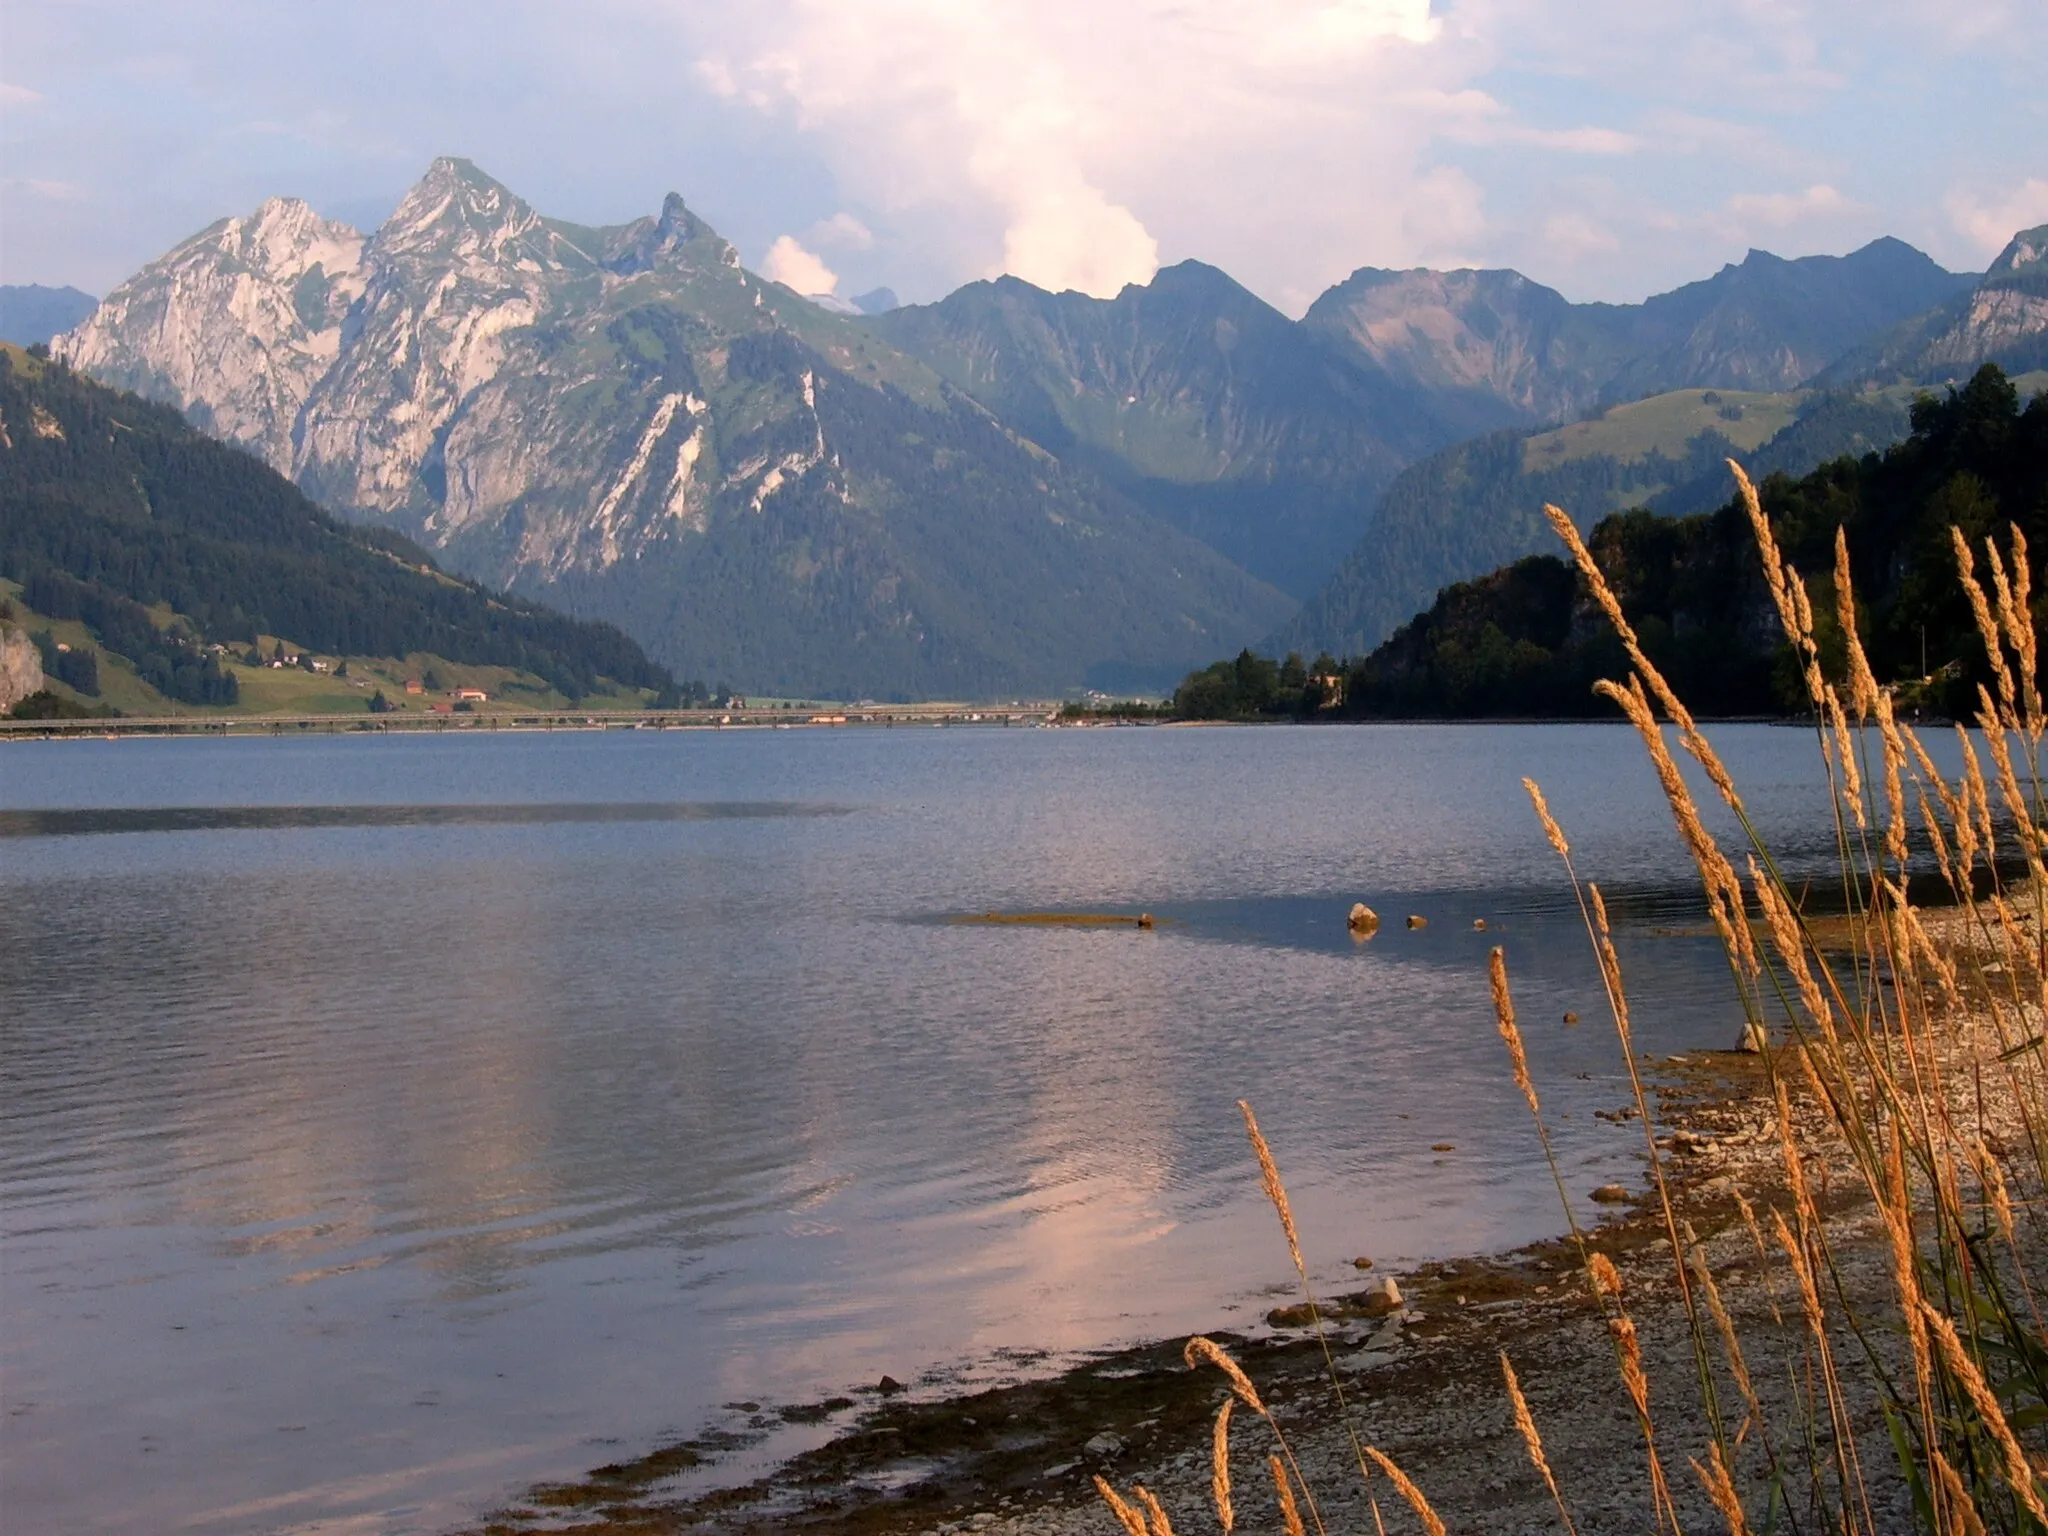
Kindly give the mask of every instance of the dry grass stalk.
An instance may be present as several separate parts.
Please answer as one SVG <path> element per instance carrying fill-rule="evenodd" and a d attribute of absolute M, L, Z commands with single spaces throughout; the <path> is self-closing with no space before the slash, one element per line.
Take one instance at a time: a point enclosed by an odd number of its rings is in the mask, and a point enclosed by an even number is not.
<path fill-rule="evenodd" d="M 1237 1106 L 1240 1110 L 1260 1168 L 1264 1188 L 1279 1217 L 1294 1266 L 1306 1282 L 1306 1269 L 1290 1204 L 1270 1149 L 1259 1128 L 1254 1112 L 1247 1101 L 1239 1100 Z"/>
<path fill-rule="evenodd" d="M 1603 680 L 1595 685 L 1595 691 L 1620 706 L 1641 737 L 1680 832 L 1705 885 L 1710 914 L 1718 933 L 1747 976 L 1754 978 L 1760 972 L 1744 910 L 1742 886 L 1732 866 L 1699 819 L 1697 807 L 1665 743 L 1640 677 L 1632 677 L 1626 687 Z"/>
<path fill-rule="evenodd" d="M 1837 620 L 1845 640 L 1849 706 L 1859 723 L 1870 715 L 1883 695 L 1870 669 L 1860 640 L 1845 527 L 1838 526 L 1836 532 L 1834 582 Z"/>
<path fill-rule="evenodd" d="M 1532 802 L 1547 839 L 1560 858 L 1570 861 L 1570 846 L 1564 834 L 1549 809 L 1541 789 L 1533 779 L 1525 777 L 1521 781 Z"/>
<path fill-rule="evenodd" d="M 1205 1336 L 1196 1336 L 1189 1339 L 1183 1350 L 1184 1363 L 1192 1370 L 1204 1364 L 1213 1365 L 1223 1373 L 1237 1395 L 1252 1411 L 1270 1419 L 1266 1408 L 1251 1381 L 1234 1359 L 1213 1341 Z"/>
<path fill-rule="evenodd" d="M 1999 697 L 2009 715 L 2013 711 L 2016 701 L 2014 682 L 2000 639 L 2000 628 L 1975 573 L 1975 563 L 1967 540 L 1959 528 L 1950 529 L 1958 570 L 1958 576 L 1993 670 Z"/>
<path fill-rule="evenodd" d="M 1723 1301 L 1702 1248 L 1689 1224 L 1685 1231 L 1688 1263 L 1721 1339 L 1726 1360 L 1749 1413 L 1749 1421 L 1761 1427 L 1765 1421 L 1762 1406 L 1753 1385 L 1737 1331 Z M 1744 1436 L 1739 1430 L 1735 1440 L 1739 1446 Z"/>
<path fill-rule="evenodd" d="M 1747 1536 L 1748 1530 L 1745 1516 L 1720 1447 L 1717 1443 L 1709 1446 L 1709 1463 L 1703 1466 L 1697 1459 L 1692 1459 L 1690 1463 L 1714 1506 L 1725 1522 L 1730 1536 Z"/>
<path fill-rule="evenodd" d="M 1295 1498 L 1287 1469 L 1278 1455 L 1269 1455 L 1268 1463 L 1284 1528 L 1288 1536 L 1305 1536 L 1304 1527 Z"/>
<path fill-rule="evenodd" d="M 1421 1491 L 1403 1471 L 1391 1459 L 1374 1447 L 1368 1447 L 1366 1453 L 1390 1479 L 1397 1490 L 1415 1512 L 1428 1536 L 1446 1536 L 1446 1528 Z"/>
<path fill-rule="evenodd" d="M 2034 1472 L 1985 1378 L 1960 1341 L 1952 1321 L 1940 1311 L 1923 1301 L 1920 1312 L 1947 1365 L 1973 1406 L 1983 1426 L 1997 1444 L 2004 1463 L 2008 1485 L 2038 1522 L 2048 1525 L 2048 1508 L 2044 1508 L 2037 1488 Z"/>
<path fill-rule="evenodd" d="M 1616 1346 L 1623 1382 L 1637 1416 L 1638 1428 L 1644 1440 L 1659 1531 L 1663 1530 L 1667 1522 L 1674 1533 L 1681 1529 L 1657 1445 L 1655 1429 L 1650 1407 L 1647 1377 L 1643 1367 L 1640 1341 L 1633 1319 L 1623 1315 L 1609 1319 L 1608 1328 Z"/>
<path fill-rule="evenodd" d="M 1211 1491 L 1221 1527 L 1227 1536 L 1234 1530 L 1235 1521 L 1229 1455 L 1229 1425 L 1236 1398 L 1225 1397 L 1215 1419 L 1212 1442 Z"/>
<path fill-rule="evenodd" d="M 1124 1500 L 1104 1477 L 1098 1474 L 1093 1479 L 1095 1488 L 1129 1536 L 1150 1536 L 1145 1517 L 1139 1510 Z"/>
<path fill-rule="evenodd" d="M 1140 1484 L 1134 1486 L 1134 1492 L 1144 1507 L 1150 1522 L 1151 1536 L 1174 1536 L 1172 1526 L 1164 1508 L 1148 1488 Z"/>
<path fill-rule="evenodd" d="M 1937 1446 L 1930 1449 L 1930 1457 L 1945 1513 L 1962 1536 L 1986 1536 L 1986 1529 L 1973 1500 L 1952 1464 Z"/>
<path fill-rule="evenodd" d="M 1516 1425 L 1532 1463 L 1541 1476 L 1553 1500 L 1564 1528 L 1572 1536 L 1576 1536 L 1576 1530 L 1544 1452 L 1541 1438 L 1507 1353 L 1504 1349 L 1499 1355 L 1506 1386 L 1511 1400 Z"/>
<path fill-rule="evenodd" d="M 1489 956 L 1490 983 L 1498 1030 L 1509 1052 L 1515 1081 L 1534 1115 L 1540 1115 L 1539 1100 L 1529 1073 L 1526 1054 L 1516 1020 L 1506 974 L 1503 949 L 1497 946 L 1491 949 Z"/>
<path fill-rule="evenodd" d="M 1679 727 L 1686 750 L 1697 760 L 1730 808 L 1741 805 L 1731 776 L 1699 730 L 1689 710 L 1643 651 L 1636 634 L 1624 616 L 1620 602 L 1568 516 L 1556 506 L 1545 505 L 1545 515 L 1569 549 L 1592 595 L 1614 626 L 1640 679 L 1646 684 L 1668 716 Z"/>
<path fill-rule="evenodd" d="M 1605 1253 L 1593 1252 L 1587 1260 L 1587 1268 L 1598 1296 L 1620 1302 L 1623 1291 L 1623 1282 L 1616 1267 Z"/>

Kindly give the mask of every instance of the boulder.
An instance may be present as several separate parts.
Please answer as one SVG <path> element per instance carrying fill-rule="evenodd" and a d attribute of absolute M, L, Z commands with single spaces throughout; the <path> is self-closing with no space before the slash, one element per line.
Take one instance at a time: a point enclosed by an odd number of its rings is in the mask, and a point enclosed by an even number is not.
<path fill-rule="evenodd" d="M 1400 1311 L 1404 1304 L 1402 1294 L 1395 1280 L 1390 1276 L 1382 1278 L 1378 1286 L 1368 1293 L 1363 1305 L 1368 1316 L 1379 1317 Z"/>
<path fill-rule="evenodd" d="M 1348 917 L 1348 927 L 1355 934 L 1369 935 L 1377 931 L 1380 925 L 1380 919 L 1374 911 L 1360 901 L 1351 908 Z"/>
<path fill-rule="evenodd" d="M 1596 1187 L 1589 1196 L 1595 1202 L 1605 1204 L 1621 1204 L 1629 1202 L 1632 1197 L 1629 1190 L 1620 1184 L 1609 1184 Z"/>
<path fill-rule="evenodd" d="M 1428 918 L 1419 915 L 1411 914 L 1406 920 L 1406 926 L 1412 930 L 1422 929 L 1428 926 Z"/>

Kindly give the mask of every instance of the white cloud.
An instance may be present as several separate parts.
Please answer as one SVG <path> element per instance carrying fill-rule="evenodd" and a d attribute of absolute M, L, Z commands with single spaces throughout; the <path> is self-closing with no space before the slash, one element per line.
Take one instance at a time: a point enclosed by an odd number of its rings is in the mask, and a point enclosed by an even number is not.
<path fill-rule="evenodd" d="M 74 203 L 83 201 L 86 195 L 84 187 L 75 181 L 49 178 L 7 178 L 0 186 L 12 192 L 24 193 L 43 201 L 59 203 Z"/>
<path fill-rule="evenodd" d="M 6 82 L 0 80 L 0 107 L 14 108 L 30 106 L 41 102 L 46 99 L 43 94 L 32 89 Z"/>
<path fill-rule="evenodd" d="M 2031 177 L 2006 194 L 1985 199 L 1962 191 L 1948 197 L 1944 208 L 1955 228 L 1989 264 L 2019 230 L 2048 223 L 2048 180 Z"/>
<path fill-rule="evenodd" d="M 1541 229 L 1543 250 L 1559 259 L 1560 265 L 1570 265 L 1589 255 L 1608 253 L 1620 249 L 1621 242 L 1613 232 L 1583 213 L 1564 212 L 1548 216 Z"/>
<path fill-rule="evenodd" d="M 1816 184 L 1796 193 L 1744 193 L 1731 196 L 1726 208 L 1736 228 L 1744 230 L 1759 228 L 1783 229 L 1810 221 L 1867 211 L 1861 206 L 1828 184 Z"/>
<path fill-rule="evenodd" d="M 777 237 L 768 249 L 761 267 L 762 274 L 805 295 L 822 295 L 834 293 L 838 284 L 838 276 L 815 254 L 788 234 Z"/>
<path fill-rule="evenodd" d="M 848 212 L 842 211 L 811 226 L 806 235 L 813 243 L 843 250 L 862 251 L 870 249 L 874 243 L 873 231 L 863 222 Z"/>
<path fill-rule="evenodd" d="M 1429 120 L 1446 112 L 1415 92 L 1464 86 L 1469 70 L 1441 64 L 1470 51 L 1432 16 L 1426 0 L 985 0 L 768 0 L 694 20 L 704 53 L 698 75 L 730 98 L 787 118 L 808 136 L 858 202 L 949 245 L 956 265 L 1104 295 L 1150 278 L 1165 248 L 1219 262 L 1264 287 L 1318 288 L 1370 255 L 1421 260 L 1441 254 L 1414 241 L 1443 225 L 1444 184 L 1425 160 Z"/>

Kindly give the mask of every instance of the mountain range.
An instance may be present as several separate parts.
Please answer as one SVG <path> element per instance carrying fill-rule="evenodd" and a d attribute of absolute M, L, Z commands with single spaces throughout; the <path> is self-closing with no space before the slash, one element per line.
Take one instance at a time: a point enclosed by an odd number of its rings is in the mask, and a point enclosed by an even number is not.
<path fill-rule="evenodd" d="M 0 286 L 0 341 L 22 346 L 48 343 L 53 337 L 82 323 L 92 314 L 98 302 L 90 295 L 70 286 L 52 288 L 38 284 Z"/>
<path fill-rule="evenodd" d="M 1799 476 L 1834 458 L 1880 451 L 1908 435 L 1912 400 L 1925 384 L 1968 374 L 1989 360 L 2012 371 L 2023 394 L 2048 386 L 2048 228 L 2019 233 L 1987 273 L 1908 321 L 1883 328 L 1823 368 L 1803 372 L 1814 353 L 1754 379 L 1767 390 L 1675 389 L 1599 409 L 1593 418 L 1546 430 L 1506 429 L 1454 445 L 1412 464 L 1382 495 L 1372 529 L 1293 618 L 1265 643 L 1268 650 L 1364 656 L 1428 606 L 1437 592 L 1555 547 L 1541 508 L 1559 504 L 1586 530 L 1607 514 L 1640 505 L 1672 516 L 1704 511 L 1725 501 L 1731 457 L 1759 480 L 1774 473 Z M 1933 283 L 1897 242 L 1879 241 L 1843 261 L 1879 254 L 1896 294 L 1920 294 Z M 1732 291 L 1747 269 L 1813 268 L 1753 255 L 1742 266 L 1723 269 Z M 1756 305 L 1730 328 L 1750 328 L 1769 306 Z"/>
<path fill-rule="evenodd" d="M 601 229 L 546 218 L 466 161 L 442 159 L 367 237 L 287 199 L 212 226 L 144 268 L 52 347 L 90 375 L 176 406 L 203 429 L 252 450 L 341 516 L 393 525 L 469 576 L 619 623 L 678 673 L 724 676 L 759 691 L 904 697 L 1157 686 L 1202 661 L 1321 612 L 1321 633 L 1367 635 L 1383 619 L 1338 613 L 1403 500 L 1436 506 L 1416 468 L 1480 434 L 1514 433 L 1670 391 L 1785 392 L 1859 349 L 1885 345 L 1895 373 L 1937 358 L 1936 333 L 2042 327 L 2024 259 L 1999 298 L 1896 241 L 1790 262 L 1758 252 L 1710 278 L 1636 305 L 1578 305 L 1514 272 L 1358 271 L 1292 321 L 1213 267 L 1185 261 L 1108 299 L 1044 291 L 1010 277 L 969 285 L 935 304 L 890 308 L 891 294 L 828 307 L 744 270 L 733 248 L 672 194 L 657 215 Z M 1393 625 L 1462 575 L 1455 526 L 1446 560 L 1407 560 Z M 1910 327 L 1953 312 L 1911 352 Z"/>

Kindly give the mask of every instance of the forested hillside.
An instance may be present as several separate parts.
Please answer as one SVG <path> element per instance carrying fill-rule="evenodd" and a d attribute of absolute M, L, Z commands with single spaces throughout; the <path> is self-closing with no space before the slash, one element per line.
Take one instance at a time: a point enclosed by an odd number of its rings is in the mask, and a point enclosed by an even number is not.
<path fill-rule="evenodd" d="M 572 699 L 611 685 L 662 690 L 670 678 L 622 633 L 451 578 L 435 569 L 425 552 L 388 530 L 353 528 L 336 521 L 254 457 L 204 436 L 167 408 L 107 389 L 59 364 L 9 346 L 0 349 L 0 576 L 20 585 L 22 602 L 46 619 L 80 620 L 166 697 L 197 705 L 233 702 L 233 678 L 221 671 L 210 644 L 247 644 L 263 633 L 334 655 L 399 656 L 427 652 L 453 662 L 506 667 L 535 675 Z"/>
<path fill-rule="evenodd" d="M 1948 529 L 1955 525 L 1975 542 L 2016 523 L 2036 551 L 2048 549 L 2048 393 L 2023 406 L 2012 379 L 1988 364 L 1964 386 L 1914 402 L 1910 437 L 1882 454 L 1838 458 L 1801 478 L 1772 474 L 1759 489 L 1782 548 L 1808 580 L 1823 648 L 1838 653 L 1832 574 L 1835 529 L 1846 528 L 1867 650 L 1880 681 L 1899 684 L 1906 704 L 1955 715 L 1971 714 L 1985 659 L 1957 575 Z M 1366 718 L 1563 717 L 1606 713 L 1590 691 L 1594 679 L 1622 673 L 1621 652 L 1574 569 L 1558 556 L 1536 555 L 1441 592 L 1433 605 L 1363 659 L 1287 666 L 1247 655 L 1191 676 L 1176 699 L 1183 714 L 1213 718 L 1295 714 Z M 1701 714 L 1772 714 L 1801 703 L 1745 515 L 1731 499 L 1715 511 L 1674 519 L 1635 509 L 1599 521 L 1587 541 L 1651 657 Z M 1341 677 L 1341 690 L 1317 684 L 1317 676 Z"/>

